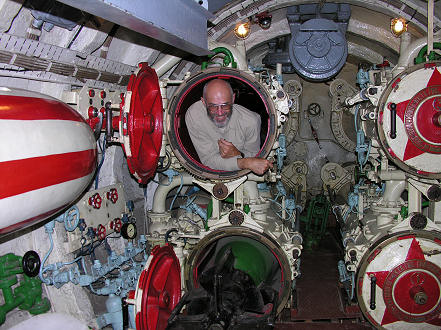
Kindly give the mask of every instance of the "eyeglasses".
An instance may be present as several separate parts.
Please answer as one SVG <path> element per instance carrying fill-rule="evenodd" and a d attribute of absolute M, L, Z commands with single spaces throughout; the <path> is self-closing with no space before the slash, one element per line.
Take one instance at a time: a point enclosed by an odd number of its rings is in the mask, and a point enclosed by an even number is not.
<path fill-rule="evenodd" d="M 231 110 L 232 106 L 232 103 L 224 103 L 220 104 L 209 104 L 208 103 L 207 108 L 210 112 L 214 112 L 219 108 L 224 111 L 227 111 Z"/>

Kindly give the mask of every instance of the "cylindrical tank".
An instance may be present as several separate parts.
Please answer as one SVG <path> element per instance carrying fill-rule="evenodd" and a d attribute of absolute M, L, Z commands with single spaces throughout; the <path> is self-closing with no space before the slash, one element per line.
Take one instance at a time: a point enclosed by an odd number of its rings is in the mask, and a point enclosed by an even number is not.
<path fill-rule="evenodd" d="M 4 234 L 27 226 L 50 217 L 63 209 L 75 200 L 86 188 L 95 173 L 97 152 L 95 139 L 92 131 L 81 115 L 62 102 L 45 95 L 33 92 L 2 87 L 0 91 L 0 138 L 2 142 L 0 152 L 0 234 Z"/>

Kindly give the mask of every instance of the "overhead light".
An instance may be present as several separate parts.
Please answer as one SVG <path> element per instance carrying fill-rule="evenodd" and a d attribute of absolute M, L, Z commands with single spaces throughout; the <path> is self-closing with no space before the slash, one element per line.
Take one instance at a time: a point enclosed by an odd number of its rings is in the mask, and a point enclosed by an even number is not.
<path fill-rule="evenodd" d="M 407 31 L 407 23 L 405 19 L 401 17 L 399 18 L 395 18 L 391 20 L 391 32 L 397 37 L 398 37 L 403 33 Z"/>
<path fill-rule="evenodd" d="M 235 27 L 234 32 L 236 36 L 237 37 L 241 39 L 245 39 L 249 36 L 250 32 L 250 23 L 248 22 L 244 22 L 246 23 L 238 23 Z"/>

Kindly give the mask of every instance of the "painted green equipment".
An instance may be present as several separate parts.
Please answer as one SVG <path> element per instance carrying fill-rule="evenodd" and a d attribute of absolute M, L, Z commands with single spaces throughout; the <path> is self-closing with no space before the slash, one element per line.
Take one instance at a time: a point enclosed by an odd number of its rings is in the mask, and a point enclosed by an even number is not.
<path fill-rule="evenodd" d="M 40 279 L 36 277 L 31 277 L 25 274 L 23 268 L 23 257 L 17 256 L 11 253 L 9 253 L 0 257 L 0 288 L 3 294 L 4 304 L 0 306 L 0 324 L 4 323 L 6 319 L 6 314 L 17 307 L 22 310 L 26 310 L 30 313 L 35 315 L 47 312 L 50 308 L 50 301 L 46 298 L 42 298 L 42 288 Z M 19 274 L 23 274 L 20 282 L 17 276 Z"/>
<path fill-rule="evenodd" d="M 311 199 L 309 204 L 306 217 L 302 216 L 301 221 L 306 223 L 305 234 L 305 248 L 311 250 L 313 247 L 317 247 L 326 232 L 327 222 L 331 204 L 325 195 L 320 194 Z"/>

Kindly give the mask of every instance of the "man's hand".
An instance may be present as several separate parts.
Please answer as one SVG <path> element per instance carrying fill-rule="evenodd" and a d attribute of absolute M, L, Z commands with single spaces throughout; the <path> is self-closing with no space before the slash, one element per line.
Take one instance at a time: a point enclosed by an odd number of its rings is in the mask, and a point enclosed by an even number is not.
<path fill-rule="evenodd" d="M 256 174 L 261 175 L 263 175 L 269 168 L 273 168 L 273 164 L 269 161 L 265 159 L 253 157 L 249 157 L 251 158 L 241 158 L 237 159 L 237 163 L 240 169 L 249 169 Z"/>
<path fill-rule="evenodd" d="M 229 158 L 240 155 L 241 154 L 239 150 L 230 142 L 224 139 L 219 139 L 218 141 L 219 151 L 222 158 Z"/>

